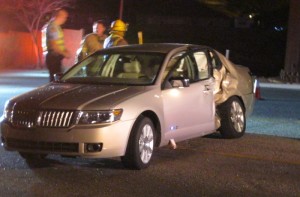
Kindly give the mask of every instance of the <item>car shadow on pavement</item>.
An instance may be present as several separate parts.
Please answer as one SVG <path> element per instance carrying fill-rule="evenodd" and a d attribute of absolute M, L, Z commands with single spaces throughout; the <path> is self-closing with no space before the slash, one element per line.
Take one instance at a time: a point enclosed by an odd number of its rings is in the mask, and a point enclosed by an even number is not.
<path fill-rule="evenodd" d="M 53 159 L 46 158 L 44 159 L 24 159 L 24 160 L 30 169 L 49 168 L 57 165 L 63 165 L 65 164 L 61 162 Z"/>
<path fill-rule="evenodd" d="M 217 139 L 224 139 L 219 132 L 216 132 L 205 136 L 202 137 L 204 138 Z"/>
<path fill-rule="evenodd" d="M 114 159 L 96 159 L 76 158 L 67 158 L 54 155 L 51 155 L 44 159 L 26 160 L 25 161 L 26 163 L 30 169 L 50 168 L 54 167 L 65 166 L 71 166 L 89 168 L 94 168 L 113 169 L 121 169 L 119 170 L 125 169 L 122 164 L 120 160 Z"/>
<path fill-rule="evenodd" d="M 91 159 L 87 158 L 81 158 L 63 157 L 56 155 L 49 155 L 45 159 L 27 160 L 25 161 L 30 169 L 51 168 L 63 166 L 72 166 L 78 168 L 106 169 L 119 170 L 130 170 L 125 168 L 122 163 L 119 157 L 111 158 L 100 159 L 95 158 Z M 151 165 L 159 165 L 164 162 L 178 160 L 191 156 L 196 153 L 202 145 L 197 143 L 195 145 L 193 138 L 192 140 L 187 140 L 177 143 L 177 148 L 173 149 L 169 146 L 159 147 L 161 148 L 155 148 L 153 158 Z M 223 139 L 219 132 L 203 136 L 203 138 L 220 140 Z"/>

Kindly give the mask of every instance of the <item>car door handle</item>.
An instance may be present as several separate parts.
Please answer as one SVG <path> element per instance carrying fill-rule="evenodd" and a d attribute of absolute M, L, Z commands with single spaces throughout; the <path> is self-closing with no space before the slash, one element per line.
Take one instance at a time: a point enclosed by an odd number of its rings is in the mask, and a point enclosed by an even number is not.
<path fill-rule="evenodd" d="M 205 85 L 205 90 L 210 91 L 208 90 L 212 90 L 211 89 L 210 85 Z"/>
<path fill-rule="evenodd" d="M 203 92 L 207 94 L 208 93 L 209 93 L 211 89 L 210 86 L 211 85 L 205 85 L 204 88 Z"/>

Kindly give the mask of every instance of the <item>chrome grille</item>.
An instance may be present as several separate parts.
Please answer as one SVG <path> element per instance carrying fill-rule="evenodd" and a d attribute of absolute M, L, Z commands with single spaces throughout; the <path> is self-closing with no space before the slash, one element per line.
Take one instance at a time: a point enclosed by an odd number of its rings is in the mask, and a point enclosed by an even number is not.
<path fill-rule="evenodd" d="M 45 111 L 40 111 L 39 114 L 37 121 L 37 126 L 44 127 L 62 127 L 62 128 L 71 126 L 73 118 L 75 113 L 74 111 L 56 110 L 43 110 Z"/>

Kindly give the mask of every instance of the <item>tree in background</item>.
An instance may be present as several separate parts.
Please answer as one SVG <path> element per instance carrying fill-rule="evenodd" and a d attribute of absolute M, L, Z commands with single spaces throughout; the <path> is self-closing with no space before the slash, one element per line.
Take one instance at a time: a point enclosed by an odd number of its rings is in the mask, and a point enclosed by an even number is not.
<path fill-rule="evenodd" d="M 46 20 L 48 15 L 55 10 L 59 8 L 66 7 L 70 7 L 75 0 L 0 0 L 0 11 L 4 11 L 6 13 L 16 17 L 20 22 L 24 25 L 31 35 L 32 40 L 34 45 L 34 49 L 37 59 L 37 66 L 39 69 L 42 65 L 42 60 L 40 48 L 38 45 L 39 44 L 38 39 L 39 32 Z"/>

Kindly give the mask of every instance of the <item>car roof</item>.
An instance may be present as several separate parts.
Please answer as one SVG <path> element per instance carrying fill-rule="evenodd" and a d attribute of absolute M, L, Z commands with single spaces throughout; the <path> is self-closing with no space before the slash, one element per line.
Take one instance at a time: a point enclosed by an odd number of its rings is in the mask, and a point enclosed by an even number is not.
<path fill-rule="evenodd" d="M 136 52 L 134 51 L 143 52 L 164 53 L 167 53 L 175 49 L 186 49 L 190 47 L 193 48 L 204 48 L 205 46 L 189 44 L 173 43 L 146 43 L 144 44 L 138 44 L 128 45 L 118 46 L 110 48 L 99 50 L 102 52 L 106 52 L 110 53 L 117 52 Z"/>

